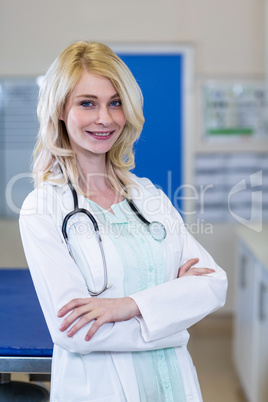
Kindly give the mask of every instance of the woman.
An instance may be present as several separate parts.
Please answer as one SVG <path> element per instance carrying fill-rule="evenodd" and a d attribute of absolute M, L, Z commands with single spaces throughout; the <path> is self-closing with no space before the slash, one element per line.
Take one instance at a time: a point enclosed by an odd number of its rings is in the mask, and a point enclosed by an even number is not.
<path fill-rule="evenodd" d="M 187 350 L 188 335 L 187 328 L 224 304 L 227 284 L 225 273 L 185 229 L 181 217 L 164 194 L 155 188 L 149 180 L 136 177 L 128 171 L 134 167 L 133 144 L 138 138 L 143 127 L 142 94 L 128 67 L 106 46 L 99 43 L 77 42 L 66 48 L 48 70 L 41 89 L 38 107 L 40 130 L 35 152 L 34 173 L 36 188 L 24 202 L 20 218 L 21 234 L 26 256 L 39 299 L 54 343 L 51 392 L 51 402 L 84 401 L 131 402 L 202 401 L 194 366 Z"/>

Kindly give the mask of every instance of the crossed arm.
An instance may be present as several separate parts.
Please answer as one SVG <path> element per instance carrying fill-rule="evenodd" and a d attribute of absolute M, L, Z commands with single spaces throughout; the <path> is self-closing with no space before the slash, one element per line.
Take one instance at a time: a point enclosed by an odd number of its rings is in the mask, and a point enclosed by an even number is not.
<path fill-rule="evenodd" d="M 20 224 L 23 243 L 26 255 L 38 296 L 54 343 L 70 351 L 83 354 L 98 351 L 130 351 L 150 350 L 181 345 L 187 343 L 188 335 L 185 330 L 208 314 L 223 305 L 225 300 L 227 284 L 226 276 L 209 255 L 191 236 L 183 232 L 179 240 L 182 252 L 181 259 L 181 266 L 178 272 L 178 278 L 145 290 L 125 298 L 109 299 L 88 297 L 88 292 L 83 278 L 79 270 L 68 253 L 53 219 L 51 214 L 37 213 L 29 214 L 43 198 L 42 192 L 30 196 L 24 206 L 27 213 L 21 213 Z M 197 255 L 200 259 L 191 259 L 193 255 Z M 201 267 L 215 268 L 215 273 L 210 269 Z M 68 335 L 62 333 L 68 328 Z M 119 336 L 123 333 L 124 337 Z"/>
<path fill-rule="evenodd" d="M 67 336 L 71 337 L 87 324 L 94 321 L 90 329 L 87 333 L 85 339 L 87 342 L 91 339 L 100 327 L 106 323 L 125 321 L 141 314 L 138 306 L 134 300 L 130 297 L 116 298 L 98 298 L 90 297 L 88 298 L 83 298 L 73 299 L 63 307 L 62 307 L 58 313 L 58 318 L 66 317 L 59 328 L 62 332 L 68 329 Z M 214 269 L 204 268 L 195 268 L 194 265 L 198 262 L 198 258 L 194 258 L 189 260 L 180 267 L 177 278 L 180 278 L 188 276 L 200 276 L 213 273 Z"/>

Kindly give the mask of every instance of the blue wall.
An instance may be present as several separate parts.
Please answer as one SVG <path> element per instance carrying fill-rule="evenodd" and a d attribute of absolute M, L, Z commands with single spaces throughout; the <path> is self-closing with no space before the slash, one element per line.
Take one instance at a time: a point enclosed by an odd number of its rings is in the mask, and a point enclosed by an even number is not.
<path fill-rule="evenodd" d="M 180 54 L 126 54 L 120 53 L 119 55 L 129 67 L 141 88 L 144 96 L 144 108 L 145 122 L 144 129 L 139 140 L 135 146 L 136 152 L 136 166 L 133 172 L 139 176 L 147 177 L 158 187 L 162 188 L 174 204 L 174 194 L 176 190 L 182 183 L 182 164 L 183 149 L 182 120 L 183 110 L 182 93 L 183 71 L 183 56 Z M 177 205 L 175 200 L 175 205 L 177 208 L 180 203 Z"/>

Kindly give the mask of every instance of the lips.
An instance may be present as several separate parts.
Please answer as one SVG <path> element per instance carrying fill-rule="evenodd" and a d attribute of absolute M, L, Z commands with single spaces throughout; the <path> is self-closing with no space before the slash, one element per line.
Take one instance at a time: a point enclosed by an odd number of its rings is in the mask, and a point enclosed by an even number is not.
<path fill-rule="evenodd" d="M 107 139 L 111 137 L 115 131 L 114 129 L 113 131 L 105 132 L 96 132 L 86 131 L 86 133 L 92 136 L 97 139 Z"/>

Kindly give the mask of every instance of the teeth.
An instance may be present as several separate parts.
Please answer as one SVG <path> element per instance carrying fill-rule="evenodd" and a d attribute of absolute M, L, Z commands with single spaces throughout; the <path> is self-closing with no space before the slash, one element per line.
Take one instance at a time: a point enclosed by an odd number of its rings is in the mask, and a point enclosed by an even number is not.
<path fill-rule="evenodd" d="M 112 133 L 111 132 L 105 133 L 91 132 L 91 134 L 98 136 L 108 136 Z"/>

